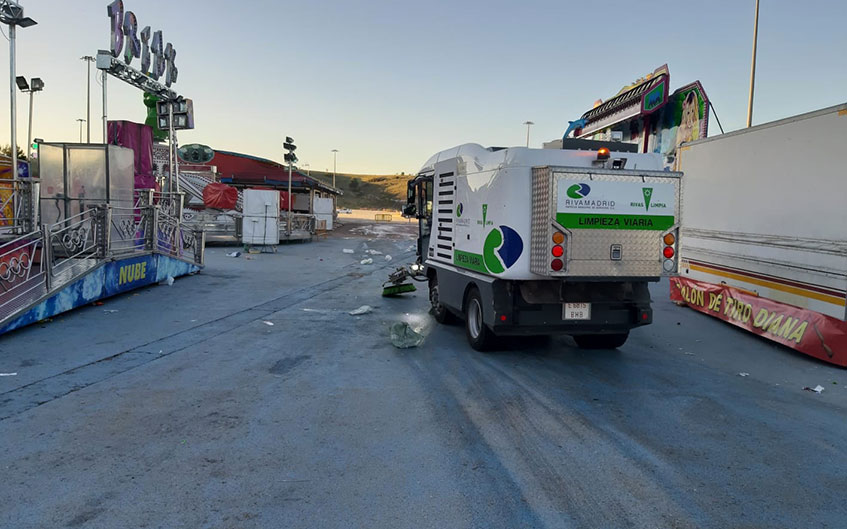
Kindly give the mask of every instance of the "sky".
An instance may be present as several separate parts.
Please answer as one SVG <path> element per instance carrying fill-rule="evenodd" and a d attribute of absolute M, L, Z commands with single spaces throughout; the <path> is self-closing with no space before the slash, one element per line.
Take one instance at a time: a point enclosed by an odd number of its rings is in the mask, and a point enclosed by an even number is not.
<path fill-rule="evenodd" d="M 174 43 L 179 78 L 173 89 L 194 101 L 196 130 L 179 132 L 179 144 L 194 143 L 281 160 L 284 136 L 294 137 L 301 166 L 317 170 L 333 170 L 332 149 L 338 149 L 338 172 L 361 173 L 413 173 L 435 152 L 468 142 L 500 146 L 525 145 L 525 121 L 532 120 L 531 146 L 560 137 L 569 124 L 599 100 L 611 98 L 623 86 L 668 63 L 672 90 L 700 79 L 726 132 L 744 127 L 746 119 L 755 0 L 574 1 L 429 0 L 421 1 L 155 0 L 124 0 L 125 9 L 136 14 L 139 25 L 162 30 L 166 42 Z M 761 0 L 754 123 L 763 123 L 847 101 L 847 3 L 842 0 Z M 48 141 L 78 141 L 80 118 L 86 118 L 86 64 L 78 58 L 110 47 L 110 25 L 105 0 L 18 0 L 38 25 L 17 31 L 17 75 L 43 78 L 46 88 L 35 96 L 33 136 Z M 108 118 L 144 121 L 146 111 L 139 90 L 112 78 L 108 82 Z M 102 140 L 102 91 L 92 68 L 92 142 Z M 28 95 L 17 93 L 19 145 L 26 147 Z M 9 93 L 2 89 L 0 144 L 10 143 Z M 9 72 L 8 44 L 1 39 L 0 71 Z M 716 121 L 710 121 L 710 136 L 719 133 Z"/>

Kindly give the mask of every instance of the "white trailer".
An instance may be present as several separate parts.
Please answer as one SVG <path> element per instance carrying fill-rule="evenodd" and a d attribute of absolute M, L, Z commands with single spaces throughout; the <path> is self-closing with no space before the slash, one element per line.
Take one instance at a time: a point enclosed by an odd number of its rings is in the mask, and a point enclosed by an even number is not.
<path fill-rule="evenodd" d="M 678 202 L 681 174 L 664 171 L 660 155 L 633 153 L 627 144 L 568 140 L 562 150 L 518 148 L 497 149 L 467 144 L 435 154 L 409 184 L 408 202 L 403 215 L 419 218 L 418 256 L 429 280 L 430 298 L 436 319 L 443 323 L 455 317 L 464 318 L 470 344 L 480 350 L 493 346 L 497 335 L 571 333 L 580 346 L 611 348 L 623 345 L 631 328 L 652 322 L 648 283 L 677 270 Z"/>
<path fill-rule="evenodd" d="M 750 297 L 748 313 L 732 319 L 734 308 L 714 301 L 711 313 L 747 329 L 831 362 L 840 354 L 834 343 L 847 347 L 847 327 L 839 324 L 846 319 L 847 295 L 847 173 L 841 150 L 847 146 L 847 105 L 840 105 L 694 142 L 680 147 L 680 169 L 686 174 L 682 197 L 682 245 L 680 249 L 680 286 L 688 291 L 672 293 L 697 309 L 699 304 L 687 294 L 703 287 L 685 283 L 690 280 L 739 290 L 731 298 Z M 840 363 L 847 362 L 847 351 L 842 350 Z M 837 321 L 826 320 L 818 315 L 827 316 Z"/>

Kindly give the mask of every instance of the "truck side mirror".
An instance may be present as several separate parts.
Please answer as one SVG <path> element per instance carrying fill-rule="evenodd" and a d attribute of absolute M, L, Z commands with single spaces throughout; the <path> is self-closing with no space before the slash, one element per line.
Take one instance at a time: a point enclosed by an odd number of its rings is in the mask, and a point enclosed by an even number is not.
<path fill-rule="evenodd" d="M 416 215 L 416 208 L 415 204 L 405 204 L 402 209 L 402 216 L 406 218 L 414 218 Z"/>

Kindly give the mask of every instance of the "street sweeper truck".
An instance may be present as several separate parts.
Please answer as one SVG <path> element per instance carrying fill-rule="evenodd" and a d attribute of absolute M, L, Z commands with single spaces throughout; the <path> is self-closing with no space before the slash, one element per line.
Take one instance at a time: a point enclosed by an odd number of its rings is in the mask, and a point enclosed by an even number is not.
<path fill-rule="evenodd" d="M 680 173 L 664 171 L 661 155 L 636 153 L 634 144 L 567 139 L 557 149 L 486 148 L 476 144 L 466 144 L 435 154 L 409 183 L 404 216 L 418 218 L 418 261 L 415 265 L 428 279 L 432 312 L 437 322 L 464 319 L 469 344 L 480 351 L 495 346 L 498 335 L 571 334 L 578 345 L 587 348 L 615 348 L 624 344 L 631 329 L 652 323 L 652 311 L 648 283 L 677 271 Z"/>

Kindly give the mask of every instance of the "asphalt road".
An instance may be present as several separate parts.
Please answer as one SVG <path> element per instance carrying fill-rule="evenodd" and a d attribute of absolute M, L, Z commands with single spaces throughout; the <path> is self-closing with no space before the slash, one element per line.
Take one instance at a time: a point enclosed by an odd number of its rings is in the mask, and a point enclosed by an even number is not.
<path fill-rule="evenodd" d="M 0 528 L 348 528 L 528 528 L 532 527 L 639 528 L 838 528 L 847 526 L 847 373 L 668 302 L 666 284 L 655 285 L 655 324 L 635 332 L 619 351 L 581 351 L 567 338 L 503 341 L 502 350 L 484 355 L 468 348 L 461 327 L 438 326 L 430 318 L 424 289 L 402 299 L 380 298 L 380 284 L 392 265 L 408 259 L 410 240 L 390 236 L 391 230 L 364 228 L 360 237 L 281 247 L 279 253 L 227 259 L 228 248 L 210 248 L 207 269 L 200 274 L 110 300 L 0 338 L 0 371 L 19 374 L 0 378 Z M 421 347 L 399 351 L 390 344 L 387 327 L 397 320 L 409 321 L 428 336 Z M 372 265 L 360 265 L 364 244 L 395 257 L 390 264 L 377 254 Z M 375 307 L 371 314 L 352 316 L 346 312 L 365 304 Z M 801 390 L 819 384 L 826 388 L 822 395 Z"/>

